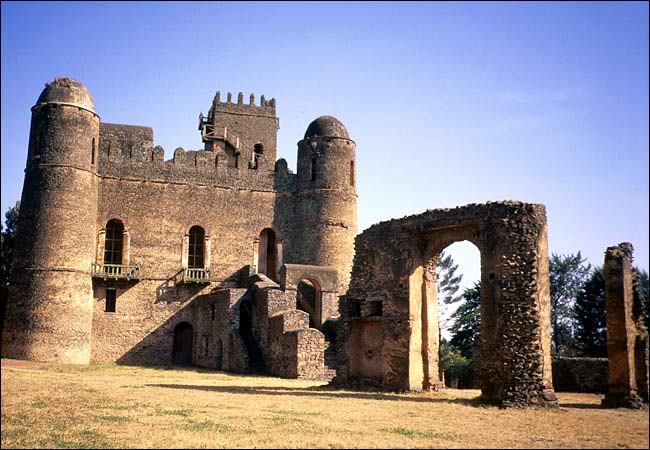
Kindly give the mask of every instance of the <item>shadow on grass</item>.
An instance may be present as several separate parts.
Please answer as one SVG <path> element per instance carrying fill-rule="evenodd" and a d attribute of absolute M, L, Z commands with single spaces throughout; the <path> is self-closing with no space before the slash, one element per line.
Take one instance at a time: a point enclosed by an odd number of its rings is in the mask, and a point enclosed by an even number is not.
<path fill-rule="evenodd" d="M 480 398 L 466 399 L 432 398 L 424 398 L 405 396 L 397 394 L 388 394 L 376 392 L 352 392 L 335 390 L 326 386 L 320 386 L 307 388 L 261 387 L 234 386 L 230 387 L 174 384 L 147 384 L 148 387 L 156 387 L 174 389 L 183 389 L 214 392 L 251 395 L 267 395 L 323 397 L 379 400 L 408 402 L 443 403 L 458 404 L 475 407 L 485 407 L 486 405 L 480 402 Z"/>
<path fill-rule="evenodd" d="M 562 408 L 588 409 L 600 409 L 605 410 L 609 408 L 606 408 L 601 405 L 596 404 L 592 404 L 566 403 L 560 402 L 559 406 Z"/>

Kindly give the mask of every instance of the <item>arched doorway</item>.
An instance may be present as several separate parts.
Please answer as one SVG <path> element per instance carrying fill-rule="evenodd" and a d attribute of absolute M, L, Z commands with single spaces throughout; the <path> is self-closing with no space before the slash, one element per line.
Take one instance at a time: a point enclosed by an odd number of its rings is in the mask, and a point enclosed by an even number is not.
<path fill-rule="evenodd" d="M 297 287 L 297 294 L 296 298 L 297 302 L 297 309 L 301 310 L 309 314 L 309 328 L 320 328 L 321 322 L 321 290 L 317 282 L 303 278 L 299 283 Z"/>
<path fill-rule="evenodd" d="M 192 365 L 193 359 L 193 337 L 194 331 L 192 325 L 187 322 L 180 322 L 174 329 L 173 349 L 172 356 L 172 364 L 177 365 Z"/>
<path fill-rule="evenodd" d="M 456 309 L 467 303 L 464 293 L 465 289 L 474 287 L 474 281 L 481 279 L 481 252 L 474 242 L 475 238 L 472 227 L 458 227 L 452 231 L 443 230 L 436 239 L 430 239 L 420 261 L 414 265 L 409 281 L 410 299 L 409 309 L 416 319 L 413 325 L 410 338 L 412 367 L 410 381 L 410 389 L 430 389 L 437 390 L 443 388 L 446 381 L 457 383 L 460 373 L 453 374 L 456 380 L 445 380 L 445 374 L 452 375 L 449 370 L 445 371 L 445 358 L 449 364 L 449 357 L 457 356 L 459 352 L 449 354 L 452 331 L 451 327 L 456 318 L 451 317 Z M 465 360 L 466 366 L 461 370 L 472 372 L 463 374 L 465 387 L 473 387 L 473 365 L 469 367 L 474 361 L 474 354 L 479 360 L 479 336 L 476 332 L 465 344 L 472 347 L 471 355 L 466 353 L 463 357 L 467 358 L 471 357 L 473 361 Z M 489 320 L 481 322 L 481 310 L 486 306 L 481 303 L 479 298 L 471 298 L 473 309 L 469 312 L 478 316 L 480 326 L 488 325 Z M 462 272 L 467 272 L 469 284 L 457 282 Z M 456 363 L 460 362 L 461 358 L 456 358 Z M 460 372 L 461 368 L 457 366 L 456 369 Z"/>
<path fill-rule="evenodd" d="M 480 300 L 481 278 L 481 260 L 479 248 L 468 240 L 462 240 L 445 247 L 440 253 L 436 261 L 437 289 L 440 335 L 440 377 L 447 387 L 456 388 L 479 388 L 478 370 L 480 347 Z"/>
<path fill-rule="evenodd" d="M 275 233 L 271 228 L 266 228 L 261 231 L 259 238 L 258 259 L 258 273 L 262 273 L 264 274 L 274 281 L 277 281 L 276 268 L 276 258 L 277 254 L 276 245 L 276 238 Z"/>

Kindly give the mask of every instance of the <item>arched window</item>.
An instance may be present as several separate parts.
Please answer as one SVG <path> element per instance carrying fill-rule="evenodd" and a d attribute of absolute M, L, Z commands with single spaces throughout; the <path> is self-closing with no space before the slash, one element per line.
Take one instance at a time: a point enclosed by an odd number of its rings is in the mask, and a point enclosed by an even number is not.
<path fill-rule="evenodd" d="M 95 160 L 95 139 L 93 136 L 92 140 L 91 155 L 91 164 L 93 164 L 94 166 Z"/>
<path fill-rule="evenodd" d="M 354 161 L 351 161 L 350 164 L 350 185 L 353 186 L 354 186 L 355 181 L 355 168 Z"/>
<path fill-rule="evenodd" d="M 204 268 L 204 243 L 205 233 L 202 227 L 198 226 L 193 226 L 189 232 L 188 264 L 188 268 Z"/>
<path fill-rule="evenodd" d="M 106 226 L 104 253 L 104 264 L 122 264 L 124 228 L 123 223 L 116 219 L 110 219 Z"/>

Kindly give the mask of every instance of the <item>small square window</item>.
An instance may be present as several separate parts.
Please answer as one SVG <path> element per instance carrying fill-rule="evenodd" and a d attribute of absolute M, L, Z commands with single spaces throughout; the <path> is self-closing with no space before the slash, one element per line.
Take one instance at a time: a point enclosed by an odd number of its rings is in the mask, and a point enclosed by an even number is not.
<path fill-rule="evenodd" d="M 106 289 L 106 305 L 105 312 L 115 312 L 116 310 L 116 290 L 114 289 Z"/>

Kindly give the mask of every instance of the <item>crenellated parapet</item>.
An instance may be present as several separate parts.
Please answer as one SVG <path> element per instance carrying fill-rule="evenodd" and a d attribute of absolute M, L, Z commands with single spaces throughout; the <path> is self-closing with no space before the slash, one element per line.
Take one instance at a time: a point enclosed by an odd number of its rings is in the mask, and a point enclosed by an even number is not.
<path fill-rule="evenodd" d="M 296 177 L 287 166 L 284 160 L 274 161 L 271 167 L 255 167 L 241 160 L 236 164 L 232 162 L 232 155 L 228 154 L 228 150 L 217 146 L 213 151 L 199 150 L 186 150 L 181 147 L 176 148 L 169 159 L 165 161 L 165 150 L 160 146 L 153 146 L 153 131 L 150 127 L 116 124 L 100 123 L 98 154 L 98 174 L 103 177 L 158 182 L 181 183 L 194 183 L 221 186 L 225 188 L 234 188 L 269 191 L 293 192 L 296 186 Z M 228 142 L 237 143 L 238 139 L 234 133 L 222 128 L 221 132 Z"/>
<path fill-rule="evenodd" d="M 206 151 L 225 151 L 229 165 L 238 167 L 243 165 L 253 169 L 272 170 L 275 162 L 277 141 L 277 131 L 280 122 L 276 116 L 276 106 L 275 99 L 267 100 L 262 94 L 259 104 L 255 104 L 255 95 L 251 93 L 246 104 L 244 100 L 244 95 L 240 92 L 237 97 L 237 102 L 233 101 L 232 94 L 228 92 L 226 101 L 221 101 L 221 94 L 218 90 L 206 117 L 200 112 L 198 127 Z"/>
<path fill-rule="evenodd" d="M 244 102 L 244 96 L 242 92 L 238 93 L 236 101 L 233 101 L 233 94 L 228 91 L 225 102 L 221 100 L 221 92 L 217 91 L 214 97 L 207 119 L 207 123 L 214 123 L 215 116 L 215 112 L 220 112 L 237 113 L 241 114 L 269 116 L 275 117 L 276 113 L 276 102 L 274 98 L 267 100 L 264 95 L 261 95 L 259 104 L 255 104 L 255 95 L 252 93 L 250 94 L 247 102 Z"/>

